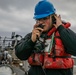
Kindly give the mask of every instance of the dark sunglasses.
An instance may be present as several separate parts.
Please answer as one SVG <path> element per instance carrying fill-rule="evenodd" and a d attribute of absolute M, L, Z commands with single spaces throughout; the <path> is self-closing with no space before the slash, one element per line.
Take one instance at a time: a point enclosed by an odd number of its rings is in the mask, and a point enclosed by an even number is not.
<path fill-rule="evenodd" d="M 35 20 L 46 20 L 50 18 L 50 16 L 48 16 L 43 18 L 37 19 Z"/>

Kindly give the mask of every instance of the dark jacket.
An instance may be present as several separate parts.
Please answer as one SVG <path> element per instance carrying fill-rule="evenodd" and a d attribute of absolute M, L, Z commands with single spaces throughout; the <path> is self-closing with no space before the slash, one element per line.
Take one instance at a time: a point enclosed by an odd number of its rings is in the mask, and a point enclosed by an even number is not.
<path fill-rule="evenodd" d="M 59 26 L 57 30 L 58 30 L 62 40 L 66 49 L 66 52 L 75 56 L 76 56 L 76 33 L 75 33 L 71 30 L 70 29 L 66 29 L 62 26 Z M 19 59 L 24 60 L 28 59 L 28 58 L 31 54 L 33 50 L 35 44 L 36 43 L 32 42 L 31 37 L 31 33 L 28 34 L 16 45 L 15 50 L 16 54 Z"/>
<path fill-rule="evenodd" d="M 61 24 L 57 29 L 59 33 L 63 43 L 66 49 L 66 52 L 75 56 L 76 56 L 76 35 L 72 30 L 64 28 Z M 29 56 L 33 53 L 34 48 L 36 42 L 34 43 L 33 41 L 32 43 L 31 37 L 31 33 L 28 34 L 16 45 L 15 50 L 16 55 L 19 59 L 23 60 L 27 60 Z M 63 72 L 64 70 L 61 70 L 61 72 L 62 72 L 64 73 L 62 74 L 63 73 L 60 74 L 58 73 L 58 74 L 59 75 L 73 75 L 72 74 L 73 71 L 70 69 L 68 69 L 68 72 L 65 74 L 65 72 Z M 32 73 L 32 75 L 33 75 L 37 74 L 35 73 L 36 72 L 35 69 L 37 68 L 38 70 L 37 66 L 36 68 L 34 67 L 32 67 L 29 71 L 31 70 L 32 71 L 32 68 L 33 68 L 33 72 L 34 70 L 35 72 L 34 71 L 35 74 Z M 50 73 L 46 75 L 48 75 L 57 75 L 57 74 L 54 73 L 56 72 L 53 73 L 51 72 L 51 74 Z M 57 72 L 58 72 L 60 72 L 58 69 Z M 50 72 L 49 69 L 48 72 Z M 40 69 L 40 67 L 38 68 Z M 40 70 L 38 71 L 40 72 Z M 51 70 L 52 72 L 53 70 Z M 67 73 L 69 72 L 69 74 Z M 40 74 L 41 74 L 42 73 L 40 73 Z M 30 74 L 29 73 L 29 75 L 30 75 Z M 54 72 L 55 70 L 56 71 L 55 69 Z"/>

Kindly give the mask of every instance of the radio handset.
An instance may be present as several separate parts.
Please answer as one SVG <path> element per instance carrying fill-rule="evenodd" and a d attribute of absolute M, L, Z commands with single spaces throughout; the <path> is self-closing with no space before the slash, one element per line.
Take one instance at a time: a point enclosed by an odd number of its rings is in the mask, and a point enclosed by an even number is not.
<path fill-rule="evenodd" d="M 52 24 L 56 24 L 56 20 L 54 16 L 52 16 Z"/>
<path fill-rule="evenodd" d="M 43 29 L 44 27 L 44 25 L 40 24 L 36 27 L 39 27 Z"/>

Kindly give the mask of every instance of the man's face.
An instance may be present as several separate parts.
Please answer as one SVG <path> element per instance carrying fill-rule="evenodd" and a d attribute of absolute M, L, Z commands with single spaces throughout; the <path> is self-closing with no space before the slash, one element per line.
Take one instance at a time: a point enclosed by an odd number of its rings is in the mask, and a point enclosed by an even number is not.
<path fill-rule="evenodd" d="M 52 19 L 51 16 L 49 16 L 39 19 L 36 20 L 37 23 L 40 24 L 44 25 L 43 32 L 46 32 L 53 27 L 52 23 Z"/>

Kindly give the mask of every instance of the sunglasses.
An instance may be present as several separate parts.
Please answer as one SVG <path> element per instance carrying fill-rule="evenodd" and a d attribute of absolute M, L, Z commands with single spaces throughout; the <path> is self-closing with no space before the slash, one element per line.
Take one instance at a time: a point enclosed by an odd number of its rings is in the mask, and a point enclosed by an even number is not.
<path fill-rule="evenodd" d="M 45 20 L 49 19 L 51 17 L 49 16 L 46 17 L 38 19 L 36 19 L 36 21 Z"/>

